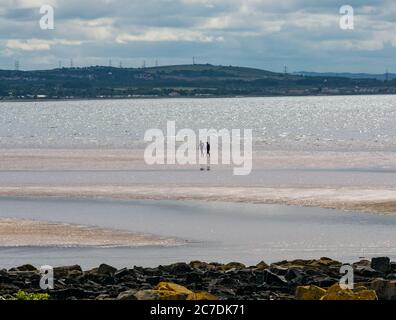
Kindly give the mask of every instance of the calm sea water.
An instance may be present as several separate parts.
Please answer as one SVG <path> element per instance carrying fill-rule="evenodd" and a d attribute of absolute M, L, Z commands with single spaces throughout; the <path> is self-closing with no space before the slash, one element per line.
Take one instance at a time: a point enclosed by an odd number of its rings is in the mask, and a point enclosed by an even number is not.
<path fill-rule="evenodd" d="M 231 98 L 219 99 L 171 99 L 71 101 L 45 102 L 0 102 L 0 148 L 26 147 L 87 148 L 137 148 L 143 146 L 144 131 L 153 128 L 165 129 L 167 120 L 175 120 L 178 129 L 189 128 L 196 130 L 206 128 L 223 129 L 239 129 L 248 128 L 254 130 L 254 145 L 256 149 L 316 150 L 385 151 L 396 150 L 396 96 L 340 96 L 334 97 Z"/>
<path fill-rule="evenodd" d="M 143 201 L 56 199 L 32 199 L 0 198 L 0 217 L 11 217 L 89 225 L 127 230 L 134 232 L 150 233 L 190 240 L 188 245 L 173 247 L 117 248 L 84 248 L 84 244 L 77 248 L 53 247 L 26 247 L 0 248 L 0 268 L 16 266 L 25 263 L 59 265 L 81 264 L 85 268 L 93 267 L 105 262 L 120 267 L 137 265 L 154 266 L 181 261 L 201 260 L 208 261 L 228 262 L 237 260 L 249 264 L 255 264 L 262 260 L 273 262 L 285 259 L 302 258 L 316 258 L 327 256 L 344 261 L 357 261 L 360 257 L 387 256 L 396 259 L 396 216 L 392 215 L 357 213 L 315 208 L 305 208 L 274 205 L 263 205 L 182 201 Z"/>

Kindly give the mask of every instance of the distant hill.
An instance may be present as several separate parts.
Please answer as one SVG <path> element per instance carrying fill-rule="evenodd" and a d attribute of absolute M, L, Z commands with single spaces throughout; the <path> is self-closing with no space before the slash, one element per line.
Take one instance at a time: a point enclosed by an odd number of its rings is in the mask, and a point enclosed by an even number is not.
<path fill-rule="evenodd" d="M 23 71 L 0 70 L 0 99 L 31 99 L 114 98 L 155 97 L 172 97 L 185 96 L 190 97 L 223 96 L 275 96 L 298 95 L 343 94 L 377 94 L 396 93 L 396 80 L 386 82 L 375 79 L 356 79 L 348 77 L 322 75 L 314 76 L 278 73 L 252 68 L 229 66 L 217 66 L 206 64 L 188 65 L 166 66 L 147 68 L 120 68 L 97 66 L 81 68 L 60 68 L 51 70 Z"/>
<path fill-rule="evenodd" d="M 292 74 L 297 75 L 298 75 L 314 77 L 341 77 L 353 79 L 376 79 L 382 81 L 396 79 L 396 74 L 392 73 L 377 74 L 359 73 L 328 73 L 310 72 L 302 71 L 300 72 L 296 72 Z"/>

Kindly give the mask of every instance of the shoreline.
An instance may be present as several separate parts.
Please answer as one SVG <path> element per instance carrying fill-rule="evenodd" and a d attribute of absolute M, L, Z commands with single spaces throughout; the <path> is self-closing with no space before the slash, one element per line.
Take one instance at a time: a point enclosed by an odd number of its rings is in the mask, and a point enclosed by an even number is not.
<path fill-rule="evenodd" d="M 47 98 L 39 99 L 0 99 L 0 103 L 3 102 L 45 102 L 68 101 L 92 101 L 99 100 L 97 101 L 114 100 L 145 100 L 176 99 L 221 99 L 256 98 L 262 98 L 303 97 L 328 97 L 357 96 L 392 96 L 396 95 L 396 93 L 372 93 L 366 92 L 364 93 L 352 93 L 348 94 L 344 93 L 336 94 L 312 94 L 306 95 L 302 94 L 276 95 L 250 95 L 242 96 L 238 95 L 210 96 L 178 96 L 174 97 L 170 96 L 152 96 L 130 97 L 110 97 L 102 98 L 98 97 L 86 98 L 73 98 L 45 99 Z"/>

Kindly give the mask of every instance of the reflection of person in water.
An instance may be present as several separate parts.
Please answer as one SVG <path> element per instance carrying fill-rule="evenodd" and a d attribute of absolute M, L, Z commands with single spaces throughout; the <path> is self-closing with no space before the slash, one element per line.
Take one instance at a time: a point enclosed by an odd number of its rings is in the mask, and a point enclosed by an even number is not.
<path fill-rule="evenodd" d="M 200 142 L 199 147 L 200 148 L 201 156 L 202 157 L 204 157 L 204 144 L 201 140 Z"/>
<path fill-rule="evenodd" d="M 209 140 L 206 145 L 207 155 L 208 158 L 210 158 L 210 145 Z"/>

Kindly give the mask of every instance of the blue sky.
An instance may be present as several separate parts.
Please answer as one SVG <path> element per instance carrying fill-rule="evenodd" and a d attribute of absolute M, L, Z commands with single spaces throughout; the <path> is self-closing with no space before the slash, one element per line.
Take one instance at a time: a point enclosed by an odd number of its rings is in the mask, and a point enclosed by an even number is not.
<path fill-rule="evenodd" d="M 15 60 L 20 60 L 21 69 L 48 69 L 57 67 L 60 60 L 63 66 L 69 66 L 71 57 L 75 66 L 108 65 L 111 58 L 113 66 L 118 66 L 121 60 L 124 67 L 138 67 L 145 60 L 147 65 L 183 64 L 192 62 L 193 55 L 198 63 L 249 66 L 281 72 L 286 64 L 290 71 L 339 71 L 382 73 L 387 69 L 396 73 L 396 0 L 361 0 L 201 0 L 0 0 L 0 69 L 13 69 Z M 52 5 L 55 11 L 55 30 L 41 30 L 39 23 L 41 16 L 39 9 L 42 5 Z M 354 8 L 354 30 L 343 30 L 339 27 L 340 7 L 347 4 Z"/>

